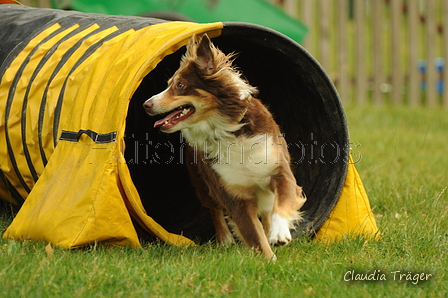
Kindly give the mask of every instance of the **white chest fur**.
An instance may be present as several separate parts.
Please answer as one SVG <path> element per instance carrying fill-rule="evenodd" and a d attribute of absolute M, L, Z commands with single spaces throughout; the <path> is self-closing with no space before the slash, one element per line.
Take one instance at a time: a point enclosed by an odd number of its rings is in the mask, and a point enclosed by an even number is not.
<path fill-rule="evenodd" d="M 264 134 L 249 138 L 241 137 L 230 141 L 222 142 L 219 146 L 218 155 L 212 167 L 220 176 L 224 181 L 228 185 L 247 187 L 256 186 L 265 188 L 269 185 L 271 176 L 273 175 L 278 167 L 279 163 L 278 151 L 280 146 L 273 137 Z"/>

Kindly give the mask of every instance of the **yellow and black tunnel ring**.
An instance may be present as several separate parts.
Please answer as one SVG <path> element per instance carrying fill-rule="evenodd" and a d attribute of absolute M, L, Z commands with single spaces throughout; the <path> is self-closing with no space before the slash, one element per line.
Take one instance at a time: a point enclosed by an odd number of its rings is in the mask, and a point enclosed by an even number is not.
<path fill-rule="evenodd" d="M 141 104 L 150 96 L 163 90 L 167 80 L 176 70 L 188 39 L 195 34 L 207 33 L 222 51 L 238 53 L 235 63 L 250 82 L 260 90 L 260 97 L 269 107 L 282 129 L 292 157 L 292 166 L 298 182 L 303 187 L 308 199 L 304 207 L 305 219 L 293 234 L 332 239 L 351 232 L 375 236 L 377 229 L 362 183 L 350 158 L 348 129 L 341 102 L 333 85 L 317 62 L 298 44 L 282 34 L 261 26 L 231 22 L 204 24 L 185 22 L 168 22 L 148 18 L 100 15 L 3 4 L 0 8 L 0 97 L 2 102 L 0 114 L 0 197 L 7 203 L 20 209 L 3 237 L 21 239 L 41 239 L 69 249 L 96 242 L 116 245 L 140 246 L 139 239 L 154 236 L 174 244 L 192 244 L 191 238 L 200 243 L 212 239 L 214 232 L 208 211 L 200 206 L 188 177 L 184 155 L 187 144 L 180 133 L 167 135 L 152 128 L 153 120 L 145 114 Z"/>

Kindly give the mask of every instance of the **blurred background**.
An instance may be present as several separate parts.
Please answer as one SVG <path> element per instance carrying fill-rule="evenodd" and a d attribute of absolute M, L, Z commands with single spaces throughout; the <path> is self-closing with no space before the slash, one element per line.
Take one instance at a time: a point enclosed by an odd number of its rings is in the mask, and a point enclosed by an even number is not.
<path fill-rule="evenodd" d="M 320 63 L 336 86 L 344 104 L 358 104 L 371 103 L 376 105 L 387 104 L 438 107 L 448 108 L 448 76 L 447 72 L 448 50 L 448 0 L 270 0 L 126 0 L 21 0 L 23 4 L 36 7 L 48 7 L 98 13 L 147 16 L 167 19 L 199 22 L 230 21 L 240 21 L 260 24 L 274 29 L 288 36 L 303 45 Z"/>

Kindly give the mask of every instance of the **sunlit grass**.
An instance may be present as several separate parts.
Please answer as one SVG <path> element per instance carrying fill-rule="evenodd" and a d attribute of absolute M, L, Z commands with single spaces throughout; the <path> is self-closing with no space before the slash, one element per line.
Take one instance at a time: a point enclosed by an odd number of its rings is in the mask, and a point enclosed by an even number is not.
<path fill-rule="evenodd" d="M 275 264 L 266 262 L 261 256 L 243 246 L 218 247 L 213 243 L 186 249 L 165 245 L 161 243 L 145 244 L 142 249 L 96 247 L 72 251 L 55 248 L 52 254 L 45 251 L 46 243 L 0 240 L 0 285 L 3 297 L 301 297 L 445 297 L 448 293 L 447 273 L 448 261 L 448 177 L 448 119 L 446 111 L 397 107 L 366 107 L 346 107 L 353 151 L 362 157 L 356 165 L 365 186 L 382 235 L 379 241 L 351 238 L 327 245 L 309 239 L 298 239 L 286 247 L 276 249 L 278 260 Z M 346 280 L 352 270 L 356 273 L 370 273 L 376 271 L 386 275 L 387 281 L 360 281 Z M 411 281 L 393 279 L 395 271 L 399 274 L 432 274 L 427 281 L 419 281 L 415 284 Z M 0 218 L 0 227 L 4 230 L 12 219 L 7 215 Z"/>

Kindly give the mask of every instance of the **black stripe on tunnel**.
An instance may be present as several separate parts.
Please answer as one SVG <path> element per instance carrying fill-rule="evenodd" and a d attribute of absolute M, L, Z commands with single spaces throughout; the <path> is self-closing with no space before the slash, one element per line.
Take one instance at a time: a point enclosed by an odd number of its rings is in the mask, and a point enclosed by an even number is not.
<path fill-rule="evenodd" d="M 60 92 L 55 110 L 53 130 L 53 140 L 55 147 L 57 144 L 57 135 L 60 121 L 60 117 L 66 85 L 71 74 L 91 55 L 105 42 L 112 39 L 129 30 L 138 30 L 164 21 L 152 19 L 151 20 L 143 18 L 139 19 L 125 19 L 118 18 L 122 22 L 117 22 L 117 18 L 111 16 L 99 21 L 94 18 L 88 20 L 92 24 L 96 24 L 101 27 L 86 35 L 81 39 L 70 49 L 66 52 L 54 72 L 46 87 L 46 91 L 51 82 L 59 71 L 71 56 L 79 47 L 83 41 L 96 34 L 112 27 L 117 27 L 118 29 L 90 46 L 78 60 L 67 75 Z M 46 99 L 41 102 L 43 104 Z"/>
<path fill-rule="evenodd" d="M 15 172 L 24 189 L 29 193 L 32 189 L 27 184 L 19 170 L 9 136 L 9 127 L 8 125 L 11 108 L 16 88 L 22 76 L 24 70 L 28 64 L 30 59 L 39 48 L 38 47 L 56 34 L 53 32 L 36 46 L 28 55 L 17 71 L 14 78 L 8 95 L 5 113 L 5 128 L 6 142 L 10 159 Z M 41 103 L 38 124 L 38 135 L 40 151 L 44 167 L 47 162 L 42 142 L 43 121 L 45 109 L 47 93 L 49 86 L 59 71 L 84 40 L 92 35 L 110 28 L 114 25 L 107 21 L 107 25 L 97 29 L 85 36 L 72 47 L 61 59 L 47 84 Z M 26 141 L 26 114 L 27 98 L 34 79 L 33 77 L 28 84 L 22 108 L 22 121 L 21 119 L 22 142 L 24 150 L 24 154 L 30 171 L 35 182 L 38 180 L 38 175 L 33 166 Z M 89 20 L 84 22 L 80 22 L 80 27 L 74 30 L 59 40 L 57 44 L 53 46 L 54 51 L 47 53 L 39 64 L 40 68 L 51 58 L 51 55 L 60 44 L 82 31 L 97 23 L 95 20 Z M 68 77 L 67 77 L 59 97 L 58 107 L 55 111 L 55 124 L 59 125 L 59 117 L 61 110 L 63 95 Z M 83 57 L 85 59 L 95 50 L 101 43 L 97 43 L 90 48 Z M 119 30 L 108 36 L 115 36 L 123 32 Z M 58 130 L 58 126 L 53 127 L 54 136 L 56 136 Z M 128 26 L 121 30 L 128 30 L 133 26 Z M 77 62 L 77 66 L 82 63 L 83 59 Z M 54 137 L 54 144 L 57 145 L 56 137 Z M 37 74 L 39 67 L 32 74 Z M 75 25 L 70 22 L 64 25 Z M 126 20 L 124 23 L 133 23 Z M 107 38 L 102 39 L 107 41 Z M 60 28 L 57 32 L 61 31 Z"/>
<path fill-rule="evenodd" d="M 136 30 L 152 25 L 147 18 L 136 18 L 132 19 L 120 17 L 90 15 L 71 12 L 63 12 L 52 10 L 38 10 L 27 8 L 20 8 L 14 7 L 14 10 L 2 9 L 2 17 L 4 13 L 7 19 L 13 19 L 6 26 L 15 27 L 17 22 L 22 24 L 22 30 L 14 30 L 22 33 L 21 39 L 18 44 L 14 33 L 2 39 L 2 50 L 8 49 L 9 39 L 13 39 L 11 42 L 14 46 L 10 53 L 0 53 L 3 63 L 0 71 L 3 73 L 17 56 L 22 52 L 25 46 L 38 34 L 57 23 L 61 27 L 51 33 L 36 45 L 26 57 L 15 75 L 8 98 L 5 117 L 6 133 L 6 140 L 9 153 L 14 170 L 25 190 L 29 193 L 30 189 L 25 180 L 17 165 L 17 162 L 12 149 L 8 129 L 8 121 L 12 103 L 12 99 L 17 85 L 21 79 L 23 72 L 34 53 L 39 50 L 40 46 L 59 33 L 75 25 L 80 26 L 64 36 L 55 44 L 48 51 L 39 62 L 31 77 L 27 82 L 28 83 L 22 107 L 21 129 L 22 133 L 22 142 L 25 158 L 33 180 L 37 181 L 38 175 L 33 164 L 27 144 L 26 127 L 26 110 L 28 102 L 27 98 L 34 80 L 43 66 L 48 62 L 61 43 L 68 40 L 79 33 L 95 24 L 101 27 L 93 33 L 97 33 L 115 26 L 120 29 L 113 36 L 131 29 Z M 47 85 L 39 109 L 37 134 L 39 150 L 44 167 L 47 164 L 48 160 L 44 150 L 42 135 L 43 135 L 43 124 L 45 115 L 46 99 L 48 88 L 55 75 L 69 58 L 70 54 L 63 57 Z M 24 15 L 28 16 L 32 16 L 38 11 L 35 21 L 27 21 Z M 40 28 L 33 34 L 29 34 L 30 30 L 23 30 L 23 26 L 33 30 L 36 26 Z M 56 145 L 56 135 L 58 127 L 56 126 L 53 131 L 55 132 L 54 139 L 54 145 Z M 59 115 L 55 114 L 57 124 L 58 124 Z M 153 20 L 153 24 L 161 21 Z M 22 14 L 14 15 L 18 12 L 22 12 Z M 88 37 L 86 35 L 83 40 Z M 59 108 L 57 112 L 61 112 Z"/>
<path fill-rule="evenodd" d="M 32 85 L 36 77 L 48 59 L 57 48 L 57 46 L 53 46 L 44 56 L 39 62 L 37 66 L 29 79 L 27 87 L 23 101 L 23 105 L 22 112 L 21 123 L 22 145 L 24 149 L 24 153 L 31 175 L 36 183 L 39 177 L 32 162 L 30 154 L 28 147 L 26 135 L 26 111 L 28 103 L 28 98 L 30 91 Z M 22 76 L 23 71 L 30 59 L 41 46 L 58 34 L 67 29 L 64 25 L 62 27 L 52 33 L 41 41 L 30 53 L 22 64 L 19 70 L 17 71 L 16 76 Z M 46 165 L 47 161 L 42 145 L 42 131 L 38 131 L 38 136 L 42 161 L 44 166 Z M 10 151 L 10 156 L 12 153 Z"/>
<path fill-rule="evenodd" d="M 11 183 L 3 172 L 3 171 L 0 170 L 0 179 L 4 181 L 3 182 L 7 188 L 7 189 L 12 197 L 16 200 L 16 202 L 20 207 L 25 201 L 25 200 L 20 194 L 17 190 Z"/>
<path fill-rule="evenodd" d="M 89 21 L 99 25 L 101 27 L 84 36 L 78 41 L 68 50 L 64 54 L 47 83 L 46 90 L 47 91 L 50 84 L 64 65 L 76 51 L 80 47 L 83 42 L 92 36 L 112 27 L 118 27 L 119 29 L 102 38 L 102 39 L 91 45 L 77 61 L 70 70 L 65 79 L 60 92 L 54 113 L 53 134 L 54 147 L 57 145 L 58 133 L 61 112 L 64 96 L 65 89 L 69 78 L 72 73 L 91 55 L 105 42 L 135 27 L 135 21 L 131 20 L 125 20 L 120 24 L 108 19 L 103 20 L 104 24 L 93 19 Z M 42 102 L 42 106 L 46 101 L 46 91 Z M 146 22 L 142 27 L 149 26 Z"/>
<path fill-rule="evenodd" d="M 82 15 L 68 15 L 58 23 L 65 29 L 66 29 L 74 25 L 79 25 L 79 27 L 70 32 L 58 41 L 46 55 L 42 59 L 40 66 L 41 67 L 50 60 L 52 59 L 52 56 L 62 42 L 66 41 L 95 24 L 102 26 L 86 36 L 75 44 L 65 53 L 56 67 L 46 85 L 40 107 L 38 119 L 38 126 L 39 146 L 42 160 L 45 166 L 47 164 L 48 160 L 44 150 L 42 135 L 45 112 L 45 108 L 47 101 L 47 93 L 52 82 L 66 62 L 86 38 L 92 35 L 115 26 L 120 28 L 124 31 L 137 27 L 146 27 L 148 23 L 144 23 L 140 20 L 136 25 L 136 20 L 125 20 L 120 23 L 114 23 L 112 18 L 106 18 L 101 21 L 94 18 L 86 18 L 90 15 L 80 14 Z M 64 88 L 60 93 L 59 98 L 59 108 L 55 113 L 55 119 L 54 123 L 58 125 L 53 128 L 53 140 L 54 146 L 56 146 L 58 136 L 57 136 L 61 106 L 61 102 L 65 88 L 65 83 Z M 86 57 L 83 58 L 85 61 Z"/>

